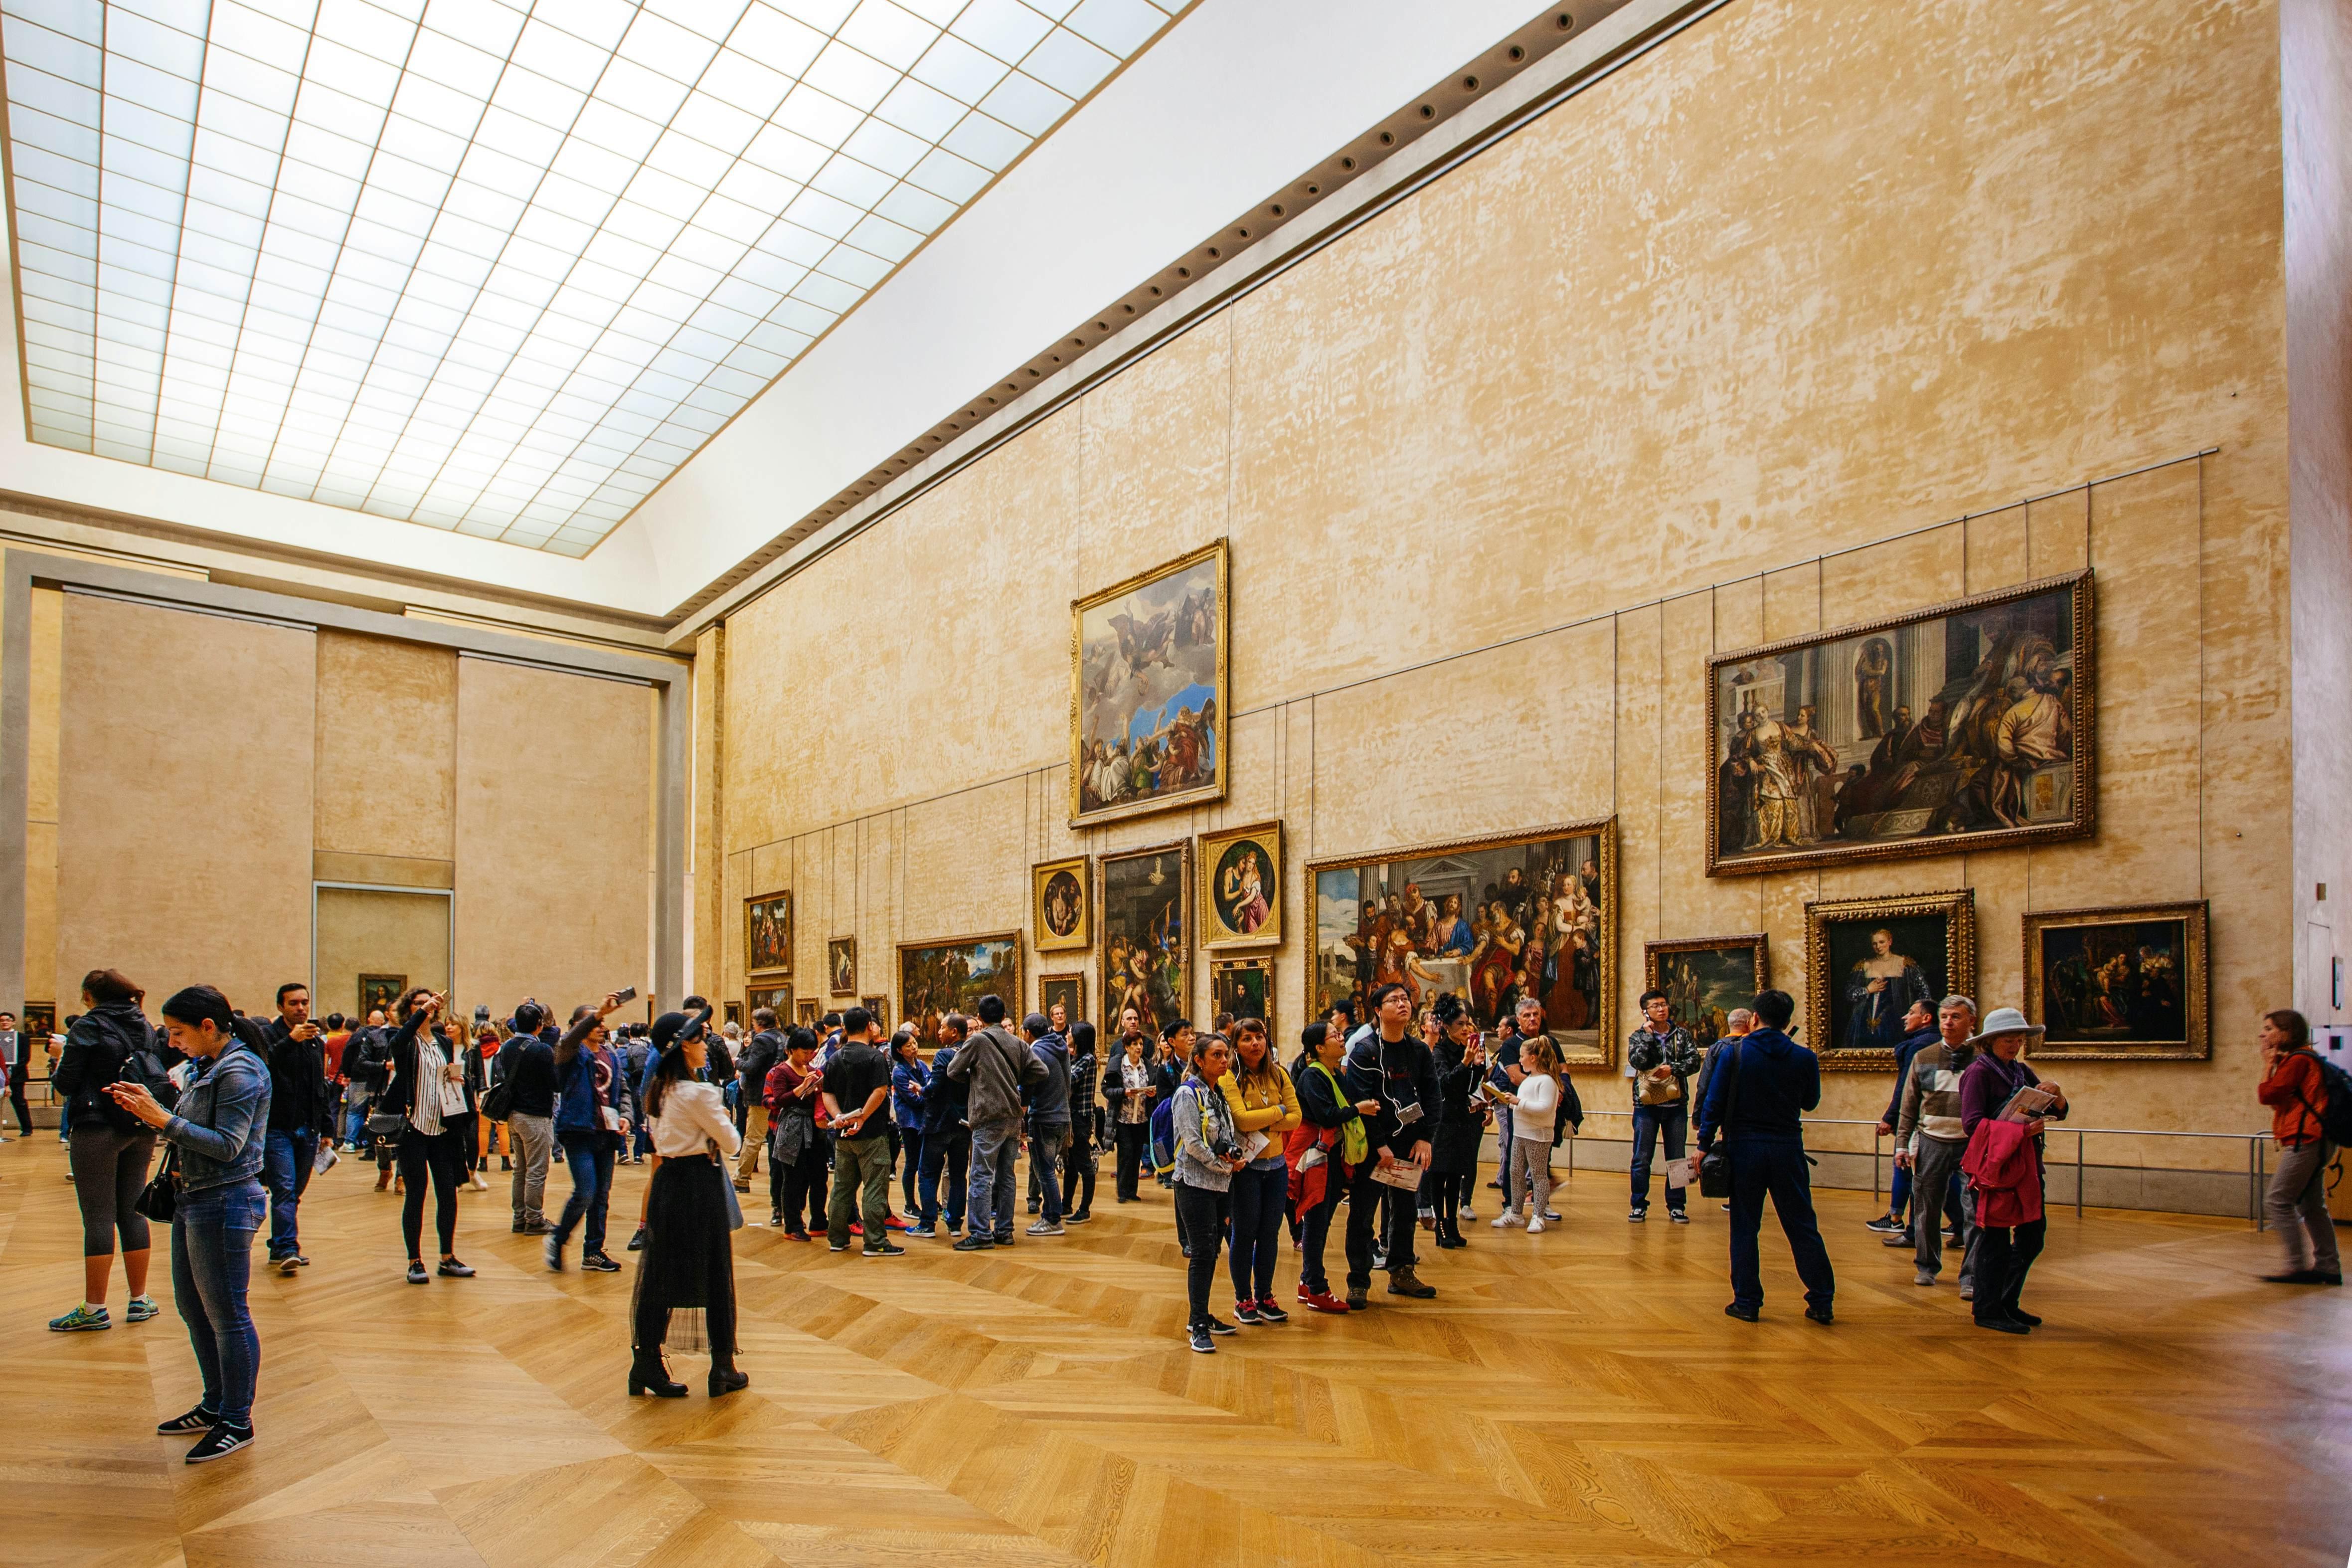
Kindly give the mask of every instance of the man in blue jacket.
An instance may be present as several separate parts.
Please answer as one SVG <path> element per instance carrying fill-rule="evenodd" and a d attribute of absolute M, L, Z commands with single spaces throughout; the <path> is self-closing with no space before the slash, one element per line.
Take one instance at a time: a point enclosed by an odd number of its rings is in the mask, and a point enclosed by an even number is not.
<path fill-rule="evenodd" d="M 1787 993 L 1769 989 L 1759 994 L 1753 1005 L 1759 1026 L 1728 1047 L 1728 1055 L 1710 1071 L 1696 1138 L 1702 1158 L 1718 1133 L 1727 1139 L 1732 1176 L 1730 1262 L 1734 1298 L 1725 1313 L 1747 1322 L 1758 1321 L 1763 1299 L 1758 1239 L 1764 1199 L 1769 1191 L 1807 1296 L 1806 1318 L 1825 1325 L 1832 1321 L 1834 1279 L 1811 1201 L 1809 1166 L 1802 1142 L 1801 1114 L 1817 1107 L 1821 1097 L 1819 1058 L 1786 1033 L 1795 1005 Z"/>
<path fill-rule="evenodd" d="M 969 1087 L 948 1071 L 970 1027 L 962 1015 L 950 1012 L 939 1025 L 940 1044 L 930 1062 L 931 1082 L 924 1096 L 918 1192 L 920 1208 L 908 1236 L 928 1238 L 939 1235 L 941 1225 L 940 1182 L 943 1171 L 947 1178 L 945 1229 L 950 1235 L 961 1229 L 968 1178 L 971 1135 L 967 1121 Z"/>

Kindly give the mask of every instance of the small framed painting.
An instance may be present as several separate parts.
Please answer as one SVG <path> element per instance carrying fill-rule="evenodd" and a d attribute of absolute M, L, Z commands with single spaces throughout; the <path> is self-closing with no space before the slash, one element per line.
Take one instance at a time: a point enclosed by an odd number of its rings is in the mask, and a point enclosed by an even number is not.
<path fill-rule="evenodd" d="M 2209 1060 L 2208 904 L 2203 901 L 2028 912 L 2023 918 L 2025 1016 L 2048 1032 L 2027 1049 L 2032 1058 Z"/>
<path fill-rule="evenodd" d="M 1211 962 L 1212 1016 L 1230 1013 L 1234 1018 L 1255 1017 L 1265 1023 L 1271 1046 L 1278 1052 L 1281 1045 L 1273 1038 L 1274 963 L 1270 954 Z"/>
<path fill-rule="evenodd" d="M 1083 973 L 1040 974 L 1038 1007 L 1053 1021 L 1055 1007 L 1063 1008 L 1063 1018 L 1055 1023 L 1056 1029 L 1066 1028 L 1069 1024 L 1086 1020 L 1086 977 Z"/>
<path fill-rule="evenodd" d="M 821 1022 L 822 1015 L 821 1003 L 812 998 L 798 1001 L 795 1005 L 792 1016 L 794 1022 L 800 1026 L 814 1030 Z"/>
<path fill-rule="evenodd" d="M 855 936 L 830 939 L 827 945 L 828 970 L 830 976 L 830 990 L 833 994 L 848 994 L 856 993 L 856 943 Z"/>
<path fill-rule="evenodd" d="M 748 986 L 741 1016 L 746 1020 L 757 1010 L 763 1007 L 771 1009 L 780 1020 L 794 1016 L 794 998 L 793 986 L 789 983 L 769 984 L 761 983 Z M 806 1003 L 803 1006 L 813 1006 L 814 1003 Z"/>
<path fill-rule="evenodd" d="M 1644 956 L 1644 991 L 1662 990 L 1667 994 L 1671 1024 L 1687 1029 L 1701 1049 L 1725 1036 L 1728 1013 L 1750 1005 L 1755 995 L 1770 985 L 1768 934 L 1759 932 L 1646 942 Z"/>
<path fill-rule="evenodd" d="M 745 900 L 745 973 L 789 972 L 792 966 L 793 933 L 792 893 L 785 889 Z"/>
<path fill-rule="evenodd" d="M 887 1031 L 890 1026 L 889 1016 L 887 998 L 879 995 L 870 995 L 860 998 L 860 1005 L 866 1007 L 874 1019 Z"/>
<path fill-rule="evenodd" d="M 1911 1031 L 1906 1022 L 1915 1005 L 1925 1005 L 1929 1022 L 1944 995 L 1976 992 L 1976 937 L 1972 888 L 1943 892 L 1814 901 L 1807 904 L 1808 1045 L 1818 1054 L 1822 1070 L 1892 1069 L 1895 1047 Z"/>
<path fill-rule="evenodd" d="M 1199 845 L 1202 945 L 1208 950 L 1277 944 L 1283 940 L 1282 893 L 1284 869 L 1281 824 L 1277 821 L 1200 837 Z"/>
<path fill-rule="evenodd" d="M 1090 900 L 1091 858 L 1084 856 L 1033 866 L 1033 942 L 1038 952 L 1084 950 L 1090 945 L 1092 922 Z"/>
<path fill-rule="evenodd" d="M 363 974 L 357 978 L 358 1016 L 363 1022 L 371 1011 L 383 1010 L 388 1023 L 393 1019 L 398 1002 L 408 987 L 405 974 Z"/>

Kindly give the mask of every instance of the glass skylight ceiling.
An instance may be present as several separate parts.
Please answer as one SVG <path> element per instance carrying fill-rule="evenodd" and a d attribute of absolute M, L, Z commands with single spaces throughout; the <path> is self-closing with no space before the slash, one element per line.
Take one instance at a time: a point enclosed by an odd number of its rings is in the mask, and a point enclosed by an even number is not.
<path fill-rule="evenodd" d="M 26 386 L 33 438 L 39 442 L 562 553 L 582 556 L 803 349 L 1183 7 L 1185 0 L 0 0 Z"/>

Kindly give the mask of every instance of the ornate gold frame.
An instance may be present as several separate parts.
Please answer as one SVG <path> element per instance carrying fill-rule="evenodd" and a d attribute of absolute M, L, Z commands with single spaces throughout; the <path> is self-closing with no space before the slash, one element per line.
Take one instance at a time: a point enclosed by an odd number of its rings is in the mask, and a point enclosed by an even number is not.
<path fill-rule="evenodd" d="M 743 956 L 746 975 L 792 974 L 792 951 L 796 940 L 796 912 L 793 906 L 793 891 L 788 888 L 749 897 L 743 900 Z M 785 961 L 782 965 L 754 966 L 751 963 L 751 921 L 753 907 L 777 900 L 784 900 L 787 914 L 786 925 Z"/>
<path fill-rule="evenodd" d="M 1312 919 L 1318 876 L 1322 872 L 1466 850 L 1503 848 L 1555 839 L 1591 836 L 1596 839 L 1601 884 L 1601 1013 L 1597 1047 L 1571 1046 L 1556 1038 L 1565 1066 L 1572 1068 L 1612 1068 L 1618 1050 L 1618 914 L 1617 817 L 1611 816 L 1522 831 L 1405 846 L 1368 854 L 1331 857 L 1310 860 L 1304 868 L 1302 898 L 1308 937 L 1306 942 L 1306 995 L 1312 1001 L 1317 957 Z"/>
<path fill-rule="evenodd" d="M 794 988 L 788 980 L 778 983 L 763 983 L 756 980 L 747 984 L 742 1005 L 742 1019 L 747 1029 L 752 1014 L 760 1006 L 769 1006 L 774 1011 L 781 1024 L 790 1024 L 796 1016 Z"/>
<path fill-rule="evenodd" d="M 869 995 L 860 997 L 859 1004 L 866 1008 L 887 1031 L 893 1027 L 888 1017 L 888 997 L 885 995 Z"/>
<path fill-rule="evenodd" d="M 1265 976 L 1265 1023 L 1270 1048 L 1279 1055 L 1282 1043 L 1276 1035 L 1275 1019 L 1276 979 L 1274 956 L 1270 952 L 1249 956 L 1212 961 L 1210 1004 L 1213 1016 L 1219 1009 L 1218 977 L 1234 972 L 1257 971 Z"/>
<path fill-rule="evenodd" d="M 852 935 L 828 939 L 826 952 L 826 968 L 829 995 L 855 994 L 856 991 L 856 937 Z M 849 984 L 844 985 L 836 983 L 835 952 L 846 947 L 850 962 Z"/>
<path fill-rule="evenodd" d="M 1771 985 L 1769 932 L 1750 932 L 1717 936 L 1650 941 L 1644 943 L 1643 991 L 1660 988 L 1660 957 L 1668 953 L 1722 950 L 1743 947 L 1749 948 L 1755 982 L 1754 990 L 1759 992 Z"/>
<path fill-rule="evenodd" d="M 2210 1058 L 2209 906 L 2207 900 L 2030 911 L 2023 916 L 2024 1013 L 2030 1023 L 2047 1025 L 2042 983 L 2042 938 L 2049 929 L 2179 919 L 2185 922 L 2189 951 L 2183 966 L 2186 1041 L 2138 1045 L 2105 1045 L 2032 1041 L 2025 1051 L 2032 1059 L 2133 1060 L 2205 1060 Z"/>
<path fill-rule="evenodd" d="M 2096 759 L 2095 644 L 2092 570 L 2088 569 L 1960 598 L 1917 611 L 1710 656 L 1706 670 L 1706 849 L 1707 876 L 1738 876 L 1781 872 L 1854 860 L 1878 860 L 1976 852 L 2001 847 L 2084 837 L 2095 831 Z M 1904 626 L 2047 593 L 2071 587 L 2074 596 L 2074 814 L 2071 821 L 1870 844 L 1853 844 L 1725 860 L 1719 856 L 1720 668 Z"/>
<path fill-rule="evenodd" d="M 904 960 L 908 952 L 957 947 L 990 942 L 1007 942 L 1012 947 L 1013 994 L 1003 997 L 1009 1016 L 1017 1024 L 1022 997 L 1025 996 L 1026 963 L 1022 933 L 1017 931 L 1002 931 L 935 939 L 901 942 L 896 944 L 889 1000 L 895 1000 L 899 1018 L 903 1021 L 913 1016 L 905 994 Z"/>
<path fill-rule="evenodd" d="M 1096 825 L 1223 798 L 1226 793 L 1232 735 L 1228 658 L 1230 639 L 1230 542 L 1222 537 L 1205 546 L 1147 570 L 1071 603 L 1072 625 L 1068 770 L 1069 822 L 1073 827 Z M 1087 610 L 1213 557 L 1217 563 L 1217 635 L 1215 695 L 1221 729 L 1216 740 L 1216 766 L 1213 783 L 1180 793 L 1084 814 L 1080 807 L 1083 616 Z"/>
<path fill-rule="evenodd" d="M 1181 838 L 1097 857 L 1096 906 L 1101 916 L 1094 967 L 1099 984 L 1100 1010 L 1109 1010 L 1123 988 L 1114 984 L 1107 970 L 1111 946 L 1107 890 L 1109 867 L 1115 863 L 1151 857 L 1174 855 L 1180 861 L 1179 876 L 1185 882 L 1179 891 L 1179 909 L 1188 921 L 1197 921 L 1193 894 L 1191 838 Z M 1195 963 L 1196 932 L 1188 926 L 1182 945 L 1183 984 L 1179 1016 L 1189 1016 L 1192 1004 L 1192 989 L 1197 977 Z M 1110 1029 L 1117 1030 L 1117 1018 L 1110 1019 Z M 1157 1024 L 1150 1026 L 1156 1036 Z"/>
<path fill-rule="evenodd" d="M 1037 977 L 1038 988 L 1036 1005 L 1038 1012 L 1050 1013 L 1050 1002 L 1046 987 L 1056 983 L 1066 983 L 1076 987 L 1076 1004 L 1072 1015 L 1073 1021 L 1087 1021 L 1087 971 L 1074 971 L 1039 973 Z"/>
<path fill-rule="evenodd" d="M 1805 906 L 1807 993 L 1805 1013 L 1807 1037 L 1801 1042 L 1814 1049 L 1823 1071 L 1860 1071 L 1891 1069 L 1895 1063 L 1893 1050 L 1850 1050 L 1828 1045 L 1832 1012 L 1826 924 L 1831 921 L 1876 921 L 1940 915 L 1948 916 L 1946 941 L 1947 994 L 1975 995 L 1977 945 L 1973 888 L 1937 892 L 1809 901 Z"/>
<path fill-rule="evenodd" d="M 1285 939 L 1284 860 L 1286 854 L 1281 820 L 1277 819 L 1247 826 L 1197 835 L 1197 881 L 1199 944 L 1203 952 L 1280 946 Z M 1251 934 L 1232 933 L 1217 912 L 1212 879 L 1218 857 L 1225 847 L 1244 837 L 1269 844 L 1276 863 L 1270 868 L 1269 907 L 1271 911 L 1266 926 Z"/>
<path fill-rule="evenodd" d="M 1040 953 L 1082 951 L 1092 945 L 1094 921 L 1094 895 L 1091 856 L 1082 855 L 1032 865 L 1032 942 L 1035 951 Z M 1077 930 L 1066 938 L 1049 935 L 1045 918 L 1044 893 L 1052 876 L 1065 872 L 1074 874 L 1079 882 L 1081 907 Z"/>

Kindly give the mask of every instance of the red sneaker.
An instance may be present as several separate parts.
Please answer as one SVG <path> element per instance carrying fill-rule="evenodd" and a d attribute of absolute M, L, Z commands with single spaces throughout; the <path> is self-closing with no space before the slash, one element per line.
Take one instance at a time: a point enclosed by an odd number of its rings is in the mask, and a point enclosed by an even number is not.
<path fill-rule="evenodd" d="M 853 1221 L 849 1228 L 850 1234 L 854 1237 L 863 1237 L 864 1234 L 861 1222 Z"/>
<path fill-rule="evenodd" d="M 1338 1314 L 1345 1314 L 1350 1310 L 1345 1302 L 1333 1296 L 1327 1289 L 1311 1293 L 1301 1291 L 1298 1299 L 1317 1311 Z"/>
<path fill-rule="evenodd" d="M 886 1229 L 903 1232 L 908 1228 L 907 1220 L 894 1213 L 886 1215 Z"/>

